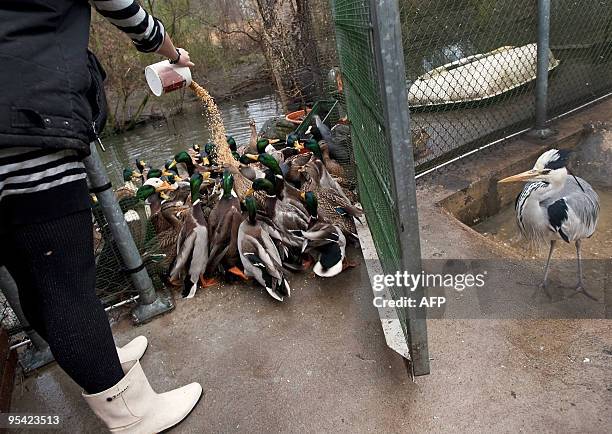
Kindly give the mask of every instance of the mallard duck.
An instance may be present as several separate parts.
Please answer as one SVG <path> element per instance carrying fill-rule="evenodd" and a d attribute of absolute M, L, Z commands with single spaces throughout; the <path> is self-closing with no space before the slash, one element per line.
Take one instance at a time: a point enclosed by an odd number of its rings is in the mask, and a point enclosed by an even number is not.
<path fill-rule="evenodd" d="M 323 157 L 322 159 L 328 172 L 333 176 L 343 180 L 346 176 L 344 168 L 336 161 L 331 158 L 330 156 L 328 143 L 325 141 L 320 141 L 319 144 Z"/>
<path fill-rule="evenodd" d="M 217 147 L 213 142 L 209 142 L 205 144 L 203 158 L 204 160 L 203 165 L 214 167 L 218 166 L 217 158 L 218 156 L 217 151 Z"/>
<path fill-rule="evenodd" d="M 197 170 L 195 164 L 192 158 L 187 151 L 181 151 L 175 155 L 173 160 L 168 167 L 169 170 L 175 168 L 178 172 L 180 178 L 184 180 L 189 179 L 195 174 Z"/>
<path fill-rule="evenodd" d="M 325 186 L 320 175 L 327 173 L 321 160 L 314 160 L 307 164 L 303 170 L 302 175 L 305 179 L 304 188 L 308 191 L 312 191 L 317 195 L 319 216 L 325 221 L 341 228 L 346 236 L 350 238 L 353 242 L 358 242 L 355 224 L 353 218 L 360 218 L 363 214 L 362 210 L 356 207 L 347 199 L 345 195 L 339 193 L 337 189 Z"/>
<path fill-rule="evenodd" d="M 201 173 L 196 172 L 190 177 L 191 196 L 192 204 L 189 212 L 185 214 L 183 223 L 176 247 L 177 254 L 175 263 L 170 274 L 171 282 L 177 282 L 180 278 L 184 281 L 183 298 L 194 298 L 199 282 L 203 288 L 217 283 L 214 279 L 205 279 L 204 275 L 208 263 L 209 253 L 209 246 L 208 225 L 201 206 L 200 191 L 204 178 Z"/>
<path fill-rule="evenodd" d="M 146 180 L 153 179 L 161 179 L 165 171 L 159 170 L 161 169 L 150 168 L 149 169 L 146 176 Z"/>
<path fill-rule="evenodd" d="M 302 174 L 308 172 L 310 176 L 307 178 L 302 175 L 302 184 L 301 186 L 303 191 L 316 191 L 320 188 L 335 190 L 346 202 L 352 203 L 348 197 L 340 184 L 328 171 L 322 159 L 318 158 L 310 158 L 312 159 L 298 170 Z"/>
<path fill-rule="evenodd" d="M 141 178 L 143 186 L 147 178 L 148 172 L 151 168 L 147 166 L 146 161 L 137 159 L 135 162 L 136 167 L 139 172 L 142 176 Z"/>
<path fill-rule="evenodd" d="M 195 159 L 199 156 L 201 152 L 201 148 L 199 144 L 193 143 L 195 144 L 192 144 L 191 148 L 187 150 L 187 151 L 192 158 Z"/>
<path fill-rule="evenodd" d="M 169 194 L 170 198 L 174 201 L 178 201 L 184 204 L 189 200 L 190 196 L 190 183 L 185 181 L 181 180 L 179 176 L 173 173 L 169 173 L 166 177 L 166 179 L 170 185 Z"/>
<path fill-rule="evenodd" d="M 238 197 L 242 201 L 246 197 L 246 193 L 250 188 L 253 182 L 246 176 L 241 172 L 248 166 L 243 166 L 237 167 L 233 165 L 227 165 L 226 169 L 230 171 L 234 178 L 234 190 Z"/>
<path fill-rule="evenodd" d="M 155 231 L 156 236 L 156 240 L 161 250 L 165 255 L 166 259 L 164 263 L 169 268 L 174 261 L 176 256 L 176 246 L 179 234 L 182 226 L 181 215 L 188 208 L 181 203 L 176 202 L 169 200 L 165 193 L 170 190 L 171 186 L 160 179 L 152 178 L 146 181 L 145 185 L 139 188 L 136 196 L 150 206 L 151 210 L 150 221 Z"/>
<path fill-rule="evenodd" d="M 278 195 L 275 183 L 265 178 L 260 178 L 253 182 L 252 190 L 262 192 L 265 196 L 265 207 L 263 210 L 265 214 L 274 224 L 281 234 L 283 243 L 287 247 L 291 249 L 301 249 L 303 244 L 303 238 L 300 233 L 308 228 L 308 216 L 303 206 L 299 207 L 294 206 L 289 200 L 282 200 Z"/>
<path fill-rule="evenodd" d="M 230 171 L 226 170 L 223 175 L 222 184 L 223 192 L 221 197 L 211 212 L 208 221 L 209 225 L 210 251 L 208 269 L 210 272 L 214 272 L 220 264 L 223 270 L 246 280 L 247 278 L 239 267 L 240 261 L 237 242 L 238 232 L 239 227 L 242 221 L 242 216 L 240 202 L 233 191 L 234 181 L 233 177 Z"/>
<path fill-rule="evenodd" d="M 292 186 L 286 184 L 284 180 L 283 173 L 278 162 L 273 157 L 266 153 L 258 154 L 259 155 L 246 154 L 247 158 L 258 162 L 267 169 L 264 173 L 264 178 L 270 180 L 274 186 L 275 194 L 280 200 L 300 210 L 306 217 L 307 213 L 299 197 L 299 191 Z M 260 207 L 266 208 L 265 202 L 261 201 L 261 196 L 257 194 L 256 198 Z"/>
<path fill-rule="evenodd" d="M 264 287 L 270 296 L 279 301 L 283 301 L 284 297 L 290 296 L 290 287 L 285 277 L 279 252 L 269 234 L 259 223 L 257 215 L 257 204 L 253 196 L 248 196 L 244 202 L 248 217 L 241 223 L 238 233 L 238 248 L 245 274 L 253 278 Z"/>
<path fill-rule="evenodd" d="M 302 179 L 301 172 L 303 168 L 314 156 L 312 152 L 306 152 L 288 158 L 285 162 L 287 169 L 286 173 L 284 175 L 285 180 L 291 184 L 296 187 L 300 187 L 302 183 Z"/>
<path fill-rule="evenodd" d="M 305 240 L 303 251 L 314 256 L 316 261 L 313 270 L 316 275 L 323 277 L 332 277 L 341 273 L 344 268 L 343 264 L 345 259 L 346 239 L 341 228 L 329 223 L 320 220 L 318 213 L 318 202 L 316 196 L 313 192 L 304 192 L 302 197 L 310 214 L 309 229 L 302 234 Z"/>
<path fill-rule="evenodd" d="M 341 165 L 334 160 L 329 156 L 329 151 L 328 144 L 324 141 L 317 142 L 315 139 L 310 139 L 305 142 L 304 147 L 310 151 L 318 158 L 323 162 L 328 173 L 338 178 L 343 179 L 345 175 L 344 170 Z"/>
<path fill-rule="evenodd" d="M 134 181 L 138 179 L 142 178 L 142 175 L 131 168 L 128 167 L 123 170 L 123 175 L 124 185 L 118 188 L 115 192 L 118 201 L 127 198 L 134 197 L 138 188 Z"/>
<path fill-rule="evenodd" d="M 256 145 L 258 137 L 258 135 L 255 122 L 252 118 L 249 122 L 250 133 L 250 137 L 248 145 L 246 147 L 241 154 L 250 153 L 255 153 L 257 150 Z"/>
<path fill-rule="evenodd" d="M 232 155 L 236 161 L 240 161 L 240 154 L 238 153 L 237 144 L 235 140 L 232 136 L 226 136 L 226 140 L 232 154 Z"/>
<path fill-rule="evenodd" d="M 257 165 L 253 164 L 256 160 L 252 158 L 252 154 L 243 154 L 239 159 L 240 165 L 238 169 L 242 175 L 251 181 L 253 181 L 258 178 L 262 178 L 265 176 L 265 172 Z"/>
<path fill-rule="evenodd" d="M 313 136 L 318 143 L 322 141 L 326 143 L 328 148 L 328 156 L 344 162 L 348 162 L 350 158 L 350 154 L 348 147 L 340 145 L 335 139 L 331 129 L 322 121 L 318 115 L 314 116 L 316 128 L 313 132 Z"/>

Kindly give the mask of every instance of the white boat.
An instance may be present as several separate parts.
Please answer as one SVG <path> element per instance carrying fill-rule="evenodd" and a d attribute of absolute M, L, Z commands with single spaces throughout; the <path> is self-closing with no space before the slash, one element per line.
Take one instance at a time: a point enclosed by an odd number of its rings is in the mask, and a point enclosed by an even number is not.
<path fill-rule="evenodd" d="M 478 54 L 466 57 L 439 67 L 417 78 L 415 82 L 409 87 L 408 100 L 410 108 L 429 107 L 464 103 L 484 100 L 495 97 L 535 80 L 537 68 L 537 43 L 532 43 L 521 47 L 509 46 L 504 46 L 490 52 Z M 559 65 L 560 61 L 550 52 L 549 57 L 549 72 Z"/>

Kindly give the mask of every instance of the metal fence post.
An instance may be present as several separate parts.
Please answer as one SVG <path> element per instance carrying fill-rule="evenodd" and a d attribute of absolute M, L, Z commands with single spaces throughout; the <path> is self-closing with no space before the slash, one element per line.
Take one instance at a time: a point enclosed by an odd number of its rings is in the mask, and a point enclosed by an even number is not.
<path fill-rule="evenodd" d="M 417 207 L 415 175 L 409 111 L 399 6 L 397 0 L 370 0 L 370 10 L 373 27 L 374 55 L 376 59 L 385 123 L 386 134 L 390 143 L 394 183 L 393 187 L 397 206 L 396 210 L 401 251 L 401 265 L 404 271 L 413 274 L 420 274 L 422 269 Z M 429 357 L 427 339 L 427 328 L 424 308 L 406 308 L 405 314 L 411 360 L 410 366 L 414 376 L 429 374 Z M 419 299 L 424 296 L 424 289 L 420 286 L 416 291 L 402 294 L 408 297 Z"/>
<path fill-rule="evenodd" d="M 26 375 L 37 369 L 42 367 L 54 361 L 54 358 L 46 341 L 37 333 L 33 330 L 26 319 L 20 304 L 17 285 L 8 271 L 4 266 L 0 266 L 0 287 L 8 303 L 15 314 L 21 325 L 33 345 L 28 347 L 25 351 L 21 352 L 19 361 Z"/>
<path fill-rule="evenodd" d="M 158 294 L 155 290 L 125 219 L 112 188 L 108 176 L 97 149 L 95 143 L 90 143 L 91 155 L 84 160 L 85 165 L 92 192 L 95 193 L 125 266 L 130 274 L 132 282 L 139 294 L 139 303 L 132 312 L 133 323 L 141 324 L 150 320 L 157 316 L 173 309 L 174 305 L 172 298 L 169 294 Z"/>
<path fill-rule="evenodd" d="M 555 132 L 547 126 L 548 83 L 550 46 L 550 0 L 538 0 L 537 57 L 536 97 L 536 113 L 535 128 L 529 132 L 530 136 L 542 139 L 549 137 Z"/>

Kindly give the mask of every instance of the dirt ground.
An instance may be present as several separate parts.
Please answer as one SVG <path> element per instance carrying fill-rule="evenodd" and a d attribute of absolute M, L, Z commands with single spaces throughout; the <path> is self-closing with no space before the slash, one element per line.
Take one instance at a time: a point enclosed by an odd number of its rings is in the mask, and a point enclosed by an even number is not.
<path fill-rule="evenodd" d="M 335 279 L 326 281 L 306 275 L 293 277 L 294 294 L 285 304 L 275 303 L 255 287 L 222 287 L 200 291 L 194 300 L 178 300 L 176 311 L 139 328 L 133 328 L 125 318 L 113 326 L 119 345 L 140 334 L 148 336 L 151 346 L 141 362 L 155 389 L 161 391 L 193 381 L 201 381 L 206 394 L 189 418 L 172 432 L 415 432 L 571 432 L 604 433 L 612 430 L 612 322 L 608 320 L 487 320 L 465 319 L 428 321 L 431 374 L 411 382 L 401 357 L 386 346 L 364 263 Z M 440 259 L 502 257 L 505 253 L 445 212 L 437 203 L 446 196 L 469 185 L 481 173 L 501 167 L 526 152 L 545 145 L 520 140 L 507 145 L 495 147 L 418 181 L 419 215 L 423 257 Z M 66 432 L 100 432 L 102 428 L 80 397 L 80 390 L 54 365 L 16 385 L 12 411 L 61 414 Z M 559 123 L 560 128 L 577 130 L 585 121 L 611 117 L 612 99 Z M 509 268 L 507 280 L 515 284 L 526 278 L 525 274 Z M 359 250 L 350 251 L 352 257 L 360 258 Z"/>

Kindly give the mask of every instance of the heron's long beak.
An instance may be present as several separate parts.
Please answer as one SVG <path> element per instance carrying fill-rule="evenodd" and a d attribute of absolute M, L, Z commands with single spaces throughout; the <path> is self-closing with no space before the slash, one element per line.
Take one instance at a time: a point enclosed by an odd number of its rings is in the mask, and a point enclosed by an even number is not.
<path fill-rule="evenodd" d="M 168 169 L 172 169 L 173 168 L 177 165 L 177 161 L 175 160 L 174 159 L 168 167 Z"/>
<path fill-rule="evenodd" d="M 528 171 L 527 171 L 508 177 L 497 182 L 500 183 L 523 182 L 531 180 L 533 178 L 538 175 L 538 171 L 533 169 Z"/>

